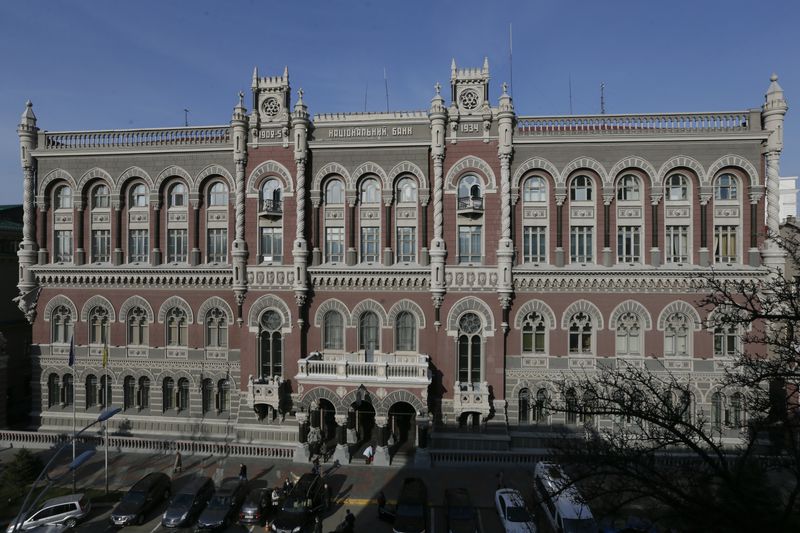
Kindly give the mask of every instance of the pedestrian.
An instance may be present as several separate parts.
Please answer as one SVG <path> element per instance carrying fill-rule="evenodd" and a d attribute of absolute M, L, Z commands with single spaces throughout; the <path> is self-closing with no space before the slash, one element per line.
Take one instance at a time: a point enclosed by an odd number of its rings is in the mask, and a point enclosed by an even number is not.
<path fill-rule="evenodd" d="M 314 528 L 314 533 L 323 533 L 322 525 L 322 521 L 318 515 L 315 519 Z"/>
<path fill-rule="evenodd" d="M 371 464 L 372 456 L 374 455 L 374 451 L 372 445 L 370 445 L 364 450 L 363 455 L 365 456 L 366 460 L 366 464 Z"/>
<path fill-rule="evenodd" d="M 348 531 L 352 531 L 351 532 L 355 531 L 354 527 L 355 525 L 355 516 L 351 513 L 349 509 L 347 509 L 346 512 L 345 520 L 344 521 L 348 529 Z"/>
<path fill-rule="evenodd" d="M 181 453 L 177 450 L 174 463 L 173 470 L 173 475 L 176 474 L 181 473 L 182 469 L 182 460 Z"/>
<path fill-rule="evenodd" d="M 317 475 L 319 475 L 320 471 L 320 465 L 319 458 L 317 457 L 316 456 L 312 462 L 312 474 Z"/>
<path fill-rule="evenodd" d="M 240 462 L 239 478 L 241 481 L 246 482 L 247 480 L 247 469 L 245 464 Z"/>

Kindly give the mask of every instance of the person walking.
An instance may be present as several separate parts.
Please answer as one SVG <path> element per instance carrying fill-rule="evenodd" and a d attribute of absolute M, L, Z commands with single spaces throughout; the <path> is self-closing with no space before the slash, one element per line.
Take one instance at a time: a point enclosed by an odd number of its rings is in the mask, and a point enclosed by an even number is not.
<path fill-rule="evenodd" d="M 355 532 L 355 517 L 348 508 L 346 514 L 344 521 L 346 528 L 348 532 Z"/>
<path fill-rule="evenodd" d="M 316 533 L 323 533 L 322 525 L 322 521 L 318 515 L 315 519 L 314 527 L 313 532 Z"/>
<path fill-rule="evenodd" d="M 239 479 L 244 482 L 247 482 L 247 468 L 245 464 L 240 462 Z"/>

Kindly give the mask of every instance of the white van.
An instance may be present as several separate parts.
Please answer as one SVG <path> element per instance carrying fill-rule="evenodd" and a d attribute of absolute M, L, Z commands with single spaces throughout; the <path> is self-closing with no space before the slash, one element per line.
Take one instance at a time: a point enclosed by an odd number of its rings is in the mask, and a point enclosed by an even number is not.
<path fill-rule="evenodd" d="M 544 515 L 555 533 L 595 533 L 599 530 L 590 509 L 577 489 L 563 471 L 559 465 L 549 462 L 538 462 L 535 467 L 534 476 L 535 493 L 538 495 L 543 517 Z"/>

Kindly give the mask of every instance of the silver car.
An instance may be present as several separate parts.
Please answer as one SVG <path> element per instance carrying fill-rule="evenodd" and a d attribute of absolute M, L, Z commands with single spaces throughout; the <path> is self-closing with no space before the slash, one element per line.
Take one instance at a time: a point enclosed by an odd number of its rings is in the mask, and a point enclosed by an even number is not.
<path fill-rule="evenodd" d="M 13 522 L 7 527 L 7 533 L 11 533 L 22 530 L 26 531 L 35 529 L 44 526 L 60 525 L 65 529 L 71 529 L 87 516 L 91 509 L 91 502 L 85 494 L 81 493 L 55 498 L 48 500 L 35 512 L 25 519 L 16 528 Z"/>

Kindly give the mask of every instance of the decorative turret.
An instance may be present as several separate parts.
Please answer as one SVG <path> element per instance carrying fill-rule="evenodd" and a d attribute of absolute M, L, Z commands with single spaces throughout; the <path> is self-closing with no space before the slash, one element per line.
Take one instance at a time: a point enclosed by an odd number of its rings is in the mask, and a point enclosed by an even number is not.
<path fill-rule="evenodd" d="M 441 323 L 440 318 L 440 311 L 445 292 L 444 275 L 446 252 L 446 246 L 443 236 L 443 163 L 445 155 L 445 142 L 447 113 L 444 106 L 444 100 L 440 94 L 441 86 L 437 82 L 435 88 L 435 95 L 432 100 L 429 115 L 431 134 L 431 155 L 434 173 L 433 179 L 434 195 L 434 236 L 431 243 L 430 253 L 431 259 L 431 290 L 435 311 L 435 320 L 434 324 L 437 330 Z M 453 61 L 452 68 L 455 73 L 455 62 Z"/>
<path fill-rule="evenodd" d="M 304 316 L 303 309 L 307 299 L 307 274 L 308 248 L 305 235 L 306 197 L 306 166 L 308 151 L 308 136 L 309 116 L 307 108 L 303 100 L 303 91 L 301 87 L 298 91 L 298 100 L 295 105 L 292 116 L 294 149 L 294 157 L 296 165 L 295 181 L 296 185 L 296 232 L 293 248 L 293 256 L 295 271 L 294 289 L 296 302 L 301 309 L 299 323 L 302 331 Z"/>
<path fill-rule="evenodd" d="M 232 136 L 232 140 L 234 147 L 234 160 L 246 159 L 247 125 L 247 118 L 246 109 L 243 104 L 244 93 L 240 91 L 238 104 L 234 108 L 231 120 Z"/>
<path fill-rule="evenodd" d="M 257 68 L 254 69 L 252 82 L 253 102 L 253 108 L 250 120 L 251 142 L 263 140 L 269 142 L 281 141 L 284 147 L 288 147 L 291 115 L 290 104 L 291 93 L 290 89 L 288 67 L 285 67 L 282 76 L 275 76 L 259 77 Z"/>
<path fill-rule="evenodd" d="M 767 227 L 770 235 L 777 235 L 779 231 L 780 165 L 780 155 L 783 148 L 783 128 L 785 115 L 788 110 L 788 105 L 784 97 L 783 89 L 778 83 L 778 76 L 773 73 L 770 78 L 770 84 L 765 96 L 765 102 L 762 108 L 762 128 L 769 132 L 769 136 L 763 148 L 766 162 L 766 192 Z M 770 239 L 762 253 L 765 265 L 779 268 L 784 260 L 783 253 L 775 243 Z"/>
<path fill-rule="evenodd" d="M 762 118 L 763 128 L 771 133 L 767 143 L 767 151 L 780 151 L 783 149 L 783 129 L 784 117 L 788 110 L 788 104 L 784 97 L 784 93 L 782 88 L 778 82 L 778 76 L 773 73 L 770 78 L 770 84 L 768 90 L 765 95 L 765 102 L 762 108 Z"/>
<path fill-rule="evenodd" d="M 504 332 L 509 331 L 509 312 L 513 290 L 512 269 L 514 250 L 513 242 L 511 238 L 511 197 L 510 164 L 513 153 L 513 131 L 515 117 L 513 103 L 511 98 L 507 91 L 507 84 L 503 83 L 497 114 L 498 126 L 498 156 L 500 161 L 501 171 L 501 237 L 498 244 L 497 256 L 498 260 L 498 283 L 497 290 L 503 313 L 502 327 Z"/>
<path fill-rule="evenodd" d="M 431 106 L 428 114 L 431 124 L 431 147 L 432 155 L 437 156 L 444 154 L 445 146 L 445 124 L 447 116 L 447 112 L 444 99 L 440 94 L 441 86 L 438 82 L 435 85 L 435 95 L 431 101 Z"/>
<path fill-rule="evenodd" d="M 512 99 L 507 91 L 508 85 L 504 82 L 502 86 L 503 92 L 499 100 L 499 106 L 497 114 L 498 122 L 498 134 L 499 140 L 498 145 L 499 155 L 511 154 L 513 150 L 513 137 L 515 113 Z"/>
<path fill-rule="evenodd" d="M 457 69 L 454 58 L 451 65 L 451 100 L 461 114 L 481 114 L 484 102 L 488 102 L 489 96 L 489 69 L 488 58 L 484 58 L 483 68 L 469 68 Z"/>
<path fill-rule="evenodd" d="M 307 107 L 303 100 L 303 88 L 298 89 L 298 100 L 295 104 L 292 116 L 292 121 L 294 132 L 294 147 L 295 159 L 305 159 L 307 156 L 307 150 L 308 146 L 307 139 L 307 133 L 309 122 L 309 115 Z"/>
<path fill-rule="evenodd" d="M 247 159 L 247 119 L 246 110 L 243 104 L 244 93 L 240 91 L 238 103 L 233 110 L 231 122 L 231 134 L 234 147 L 235 181 L 235 238 L 232 244 L 233 272 L 233 285 L 234 293 L 237 304 L 237 321 L 241 326 L 242 320 L 242 308 L 247 289 L 247 279 L 246 264 L 248 256 L 247 245 L 245 239 L 245 170 Z"/>
<path fill-rule="evenodd" d="M 35 219 L 34 190 L 35 160 L 31 152 L 36 149 L 38 135 L 37 120 L 32 108 L 32 103 L 27 101 L 17 129 L 20 142 L 21 165 L 23 170 L 24 181 L 23 202 L 23 239 L 18 252 L 19 264 L 19 280 L 18 285 L 19 295 L 15 300 L 31 324 L 35 318 L 35 310 L 39 292 L 39 288 L 29 267 L 33 266 L 37 259 L 37 244 L 35 240 Z"/>

